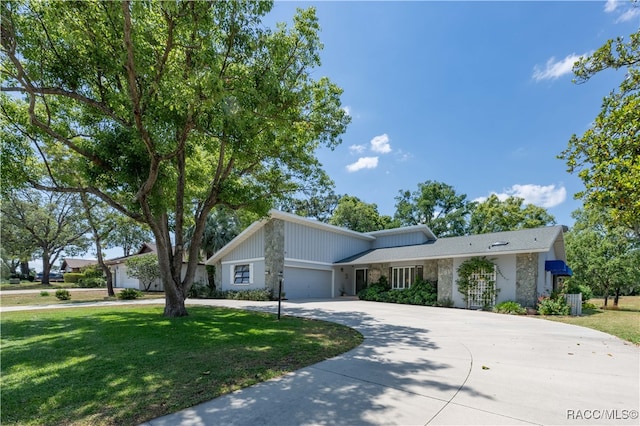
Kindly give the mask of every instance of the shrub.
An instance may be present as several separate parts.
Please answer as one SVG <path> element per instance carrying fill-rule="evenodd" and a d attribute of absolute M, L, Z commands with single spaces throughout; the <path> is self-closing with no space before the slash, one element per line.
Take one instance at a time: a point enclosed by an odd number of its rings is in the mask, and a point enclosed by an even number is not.
<path fill-rule="evenodd" d="M 64 282 L 67 283 L 78 283 L 83 277 L 84 279 L 84 274 L 80 273 L 73 273 L 69 272 L 64 274 Z"/>
<path fill-rule="evenodd" d="M 592 289 L 588 285 L 580 284 L 576 284 L 573 280 L 569 280 L 565 286 L 564 291 L 567 294 L 577 294 L 582 293 L 582 298 L 583 302 L 587 301 L 593 297 L 593 293 Z"/>
<path fill-rule="evenodd" d="M 518 303 L 514 301 L 507 301 L 499 303 L 495 306 L 493 310 L 498 313 L 509 314 L 522 315 L 526 314 L 526 309 Z"/>
<path fill-rule="evenodd" d="M 48 291 L 41 291 L 40 294 L 43 297 L 49 296 L 50 295 Z"/>
<path fill-rule="evenodd" d="M 55 296 L 57 298 L 60 300 L 69 300 L 71 299 L 71 295 L 69 291 L 64 289 L 60 289 L 56 291 Z"/>
<path fill-rule="evenodd" d="M 81 279 L 80 279 L 78 283 L 80 287 L 91 288 L 98 288 L 105 287 L 106 285 L 106 281 L 104 278 L 100 277 L 92 277 L 88 278 L 86 277 Z"/>
<path fill-rule="evenodd" d="M 432 306 L 436 304 L 437 298 L 437 282 L 433 282 L 419 279 L 416 279 L 415 283 L 408 289 L 401 289 L 392 290 L 387 283 L 386 277 L 382 276 L 380 281 L 358 292 L 358 297 L 362 300 L 395 303 Z"/>
<path fill-rule="evenodd" d="M 104 273 L 102 269 L 99 265 L 95 264 L 96 265 L 89 265 L 82 268 L 81 269 L 82 273 L 83 273 L 85 278 L 102 278 L 104 277 Z"/>
<path fill-rule="evenodd" d="M 550 296 L 541 296 L 538 300 L 538 304 L 537 309 L 539 314 L 544 315 L 567 315 L 570 313 L 571 307 L 567 304 L 565 299 L 562 294 L 553 294 Z"/>
<path fill-rule="evenodd" d="M 127 288 L 120 291 L 117 295 L 117 297 L 122 300 L 131 300 L 136 299 L 143 296 L 142 292 L 136 289 L 131 288 Z"/>

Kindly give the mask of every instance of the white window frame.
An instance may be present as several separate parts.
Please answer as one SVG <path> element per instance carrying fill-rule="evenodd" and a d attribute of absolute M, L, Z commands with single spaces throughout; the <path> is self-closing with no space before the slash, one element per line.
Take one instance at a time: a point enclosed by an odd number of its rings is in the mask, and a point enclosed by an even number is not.
<path fill-rule="evenodd" d="M 232 285 L 237 286 L 247 286 L 253 283 L 254 274 L 253 273 L 253 263 L 238 263 L 230 265 L 230 280 Z M 247 265 L 249 268 L 249 282 L 235 283 L 236 269 L 238 267 L 242 267 Z"/>
<path fill-rule="evenodd" d="M 410 288 L 412 284 L 415 280 L 416 273 L 415 266 L 399 266 L 397 267 L 392 267 L 391 278 L 391 283 L 392 289 L 406 289 Z"/>

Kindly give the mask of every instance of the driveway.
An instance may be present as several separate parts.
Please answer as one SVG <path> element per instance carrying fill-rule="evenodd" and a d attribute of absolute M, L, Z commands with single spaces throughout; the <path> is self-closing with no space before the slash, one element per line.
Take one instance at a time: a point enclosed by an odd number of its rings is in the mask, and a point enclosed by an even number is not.
<path fill-rule="evenodd" d="M 144 425 L 295 425 L 328 424 L 360 425 L 521 424 L 569 425 L 638 424 L 640 364 L 640 348 L 607 334 L 585 328 L 533 318 L 454 309 L 399 305 L 351 300 L 334 299 L 283 303 L 283 314 L 323 319 L 347 325 L 360 331 L 366 337 L 362 345 L 342 355 L 302 369 L 278 379 L 268 381 L 167 416 L 152 420 Z M 202 301 L 193 302 L 276 312 L 276 303 L 232 301 L 226 300 Z"/>

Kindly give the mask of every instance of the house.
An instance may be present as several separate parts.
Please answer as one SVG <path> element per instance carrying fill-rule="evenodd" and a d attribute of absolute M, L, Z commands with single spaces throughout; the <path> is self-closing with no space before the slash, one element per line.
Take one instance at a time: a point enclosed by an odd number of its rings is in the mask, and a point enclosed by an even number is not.
<path fill-rule="evenodd" d="M 61 268 L 62 273 L 81 273 L 83 268 L 87 266 L 93 265 L 97 265 L 98 261 L 94 259 L 83 259 L 65 258 L 62 263 Z"/>
<path fill-rule="evenodd" d="M 276 294 L 281 278 L 284 291 L 288 299 L 337 297 L 343 294 L 353 295 L 370 283 L 377 282 L 383 274 L 394 289 L 408 288 L 417 277 L 437 282 L 438 299 L 450 299 L 456 307 L 466 307 L 465 297 L 457 291 L 457 270 L 463 262 L 475 257 L 485 257 L 497 265 L 486 280 L 493 280 L 499 290 L 495 303 L 507 300 L 516 300 L 524 306 L 534 306 L 539 295 L 550 293 L 571 270 L 567 267 L 563 238 L 564 226 L 556 226 L 505 232 L 445 238 L 437 238 L 427 226 L 421 225 L 364 233 L 356 232 L 272 209 L 269 218 L 255 222 L 224 247 L 207 260 L 207 264 L 216 266 L 216 281 L 222 290 L 235 290 L 269 288 Z"/>
<path fill-rule="evenodd" d="M 144 243 L 136 253 L 132 255 L 106 260 L 105 264 L 109 266 L 113 277 L 113 284 L 114 288 L 132 288 L 140 290 L 146 290 L 144 284 L 140 282 L 137 278 L 131 277 L 127 272 L 126 261 L 131 258 L 138 257 L 150 254 L 157 254 L 157 248 L 156 244 L 150 243 Z M 208 281 L 208 276 L 204 263 L 201 262 L 197 265 L 194 279 L 194 283 L 199 283 L 206 284 Z M 163 282 L 159 279 L 150 285 L 149 291 L 164 291 Z M 182 269 L 182 276 L 186 275 L 186 259 L 184 259 Z"/>

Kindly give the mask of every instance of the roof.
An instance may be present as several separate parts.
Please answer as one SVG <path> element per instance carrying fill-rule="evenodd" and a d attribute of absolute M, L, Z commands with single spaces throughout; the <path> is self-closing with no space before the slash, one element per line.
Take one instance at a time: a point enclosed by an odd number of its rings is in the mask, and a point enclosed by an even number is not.
<path fill-rule="evenodd" d="M 402 227 L 382 230 L 365 233 L 365 235 L 370 235 L 376 237 L 405 234 L 407 233 L 420 232 L 424 233 L 428 240 L 433 240 L 437 239 L 436 235 L 433 233 L 429 227 L 423 224 L 418 225 L 408 226 Z"/>
<path fill-rule="evenodd" d="M 316 220 L 289 213 L 282 212 L 278 210 L 273 209 L 269 211 L 269 216 L 253 223 L 205 262 L 207 264 L 213 264 L 232 251 L 267 224 L 270 219 L 280 219 L 287 222 L 300 224 L 306 226 L 353 237 L 369 241 L 375 241 L 375 236 L 324 223 Z"/>
<path fill-rule="evenodd" d="M 63 261 L 62 265 L 62 269 L 65 269 L 65 265 L 70 268 L 74 269 L 77 268 L 81 268 L 89 265 L 93 265 L 98 263 L 98 261 L 94 259 L 83 259 L 65 258 Z"/>
<path fill-rule="evenodd" d="M 565 258 L 563 242 L 563 226 L 558 226 L 546 227 L 485 234 L 443 238 L 417 245 L 376 249 L 367 251 L 341 260 L 334 264 L 341 265 L 350 265 L 393 262 L 443 258 L 483 256 L 543 252 L 547 252 L 552 248 L 556 248 L 556 256 L 561 259 Z"/>

